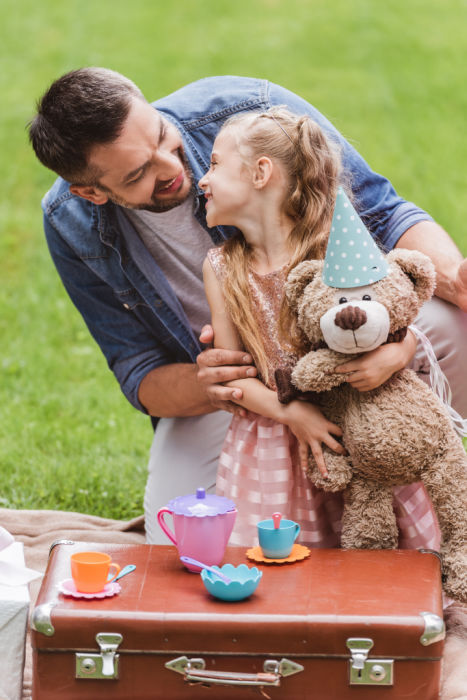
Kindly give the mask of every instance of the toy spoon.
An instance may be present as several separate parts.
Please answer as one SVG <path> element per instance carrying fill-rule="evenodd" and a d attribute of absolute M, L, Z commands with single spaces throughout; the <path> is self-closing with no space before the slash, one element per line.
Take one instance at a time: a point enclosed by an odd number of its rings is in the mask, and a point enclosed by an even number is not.
<path fill-rule="evenodd" d="M 123 568 L 115 578 L 114 581 L 116 581 L 126 575 L 130 573 L 136 569 L 136 565 L 128 565 Z"/>
<path fill-rule="evenodd" d="M 232 579 L 229 578 L 219 571 L 213 567 L 207 565 L 195 559 L 185 556 L 181 556 L 180 559 L 183 563 L 193 565 L 205 570 L 209 571 L 217 576 L 223 581 L 227 584 L 231 583 Z"/>
<path fill-rule="evenodd" d="M 274 529 L 279 529 L 280 527 L 280 523 L 282 516 L 283 515 L 279 512 L 276 512 L 272 514 L 272 518 L 274 523 Z"/>

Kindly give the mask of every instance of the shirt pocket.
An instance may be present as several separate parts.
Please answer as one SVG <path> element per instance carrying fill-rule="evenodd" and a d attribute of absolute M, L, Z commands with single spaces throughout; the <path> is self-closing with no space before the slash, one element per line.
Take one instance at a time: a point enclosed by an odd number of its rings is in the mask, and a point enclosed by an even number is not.
<path fill-rule="evenodd" d="M 114 290 L 115 295 L 118 300 L 123 306 L 126 310 L 134 310 L 138 307 L 143 307 L 150 308 L 148 304 L 134 288 L 130 288 L 122 290 Z"/>

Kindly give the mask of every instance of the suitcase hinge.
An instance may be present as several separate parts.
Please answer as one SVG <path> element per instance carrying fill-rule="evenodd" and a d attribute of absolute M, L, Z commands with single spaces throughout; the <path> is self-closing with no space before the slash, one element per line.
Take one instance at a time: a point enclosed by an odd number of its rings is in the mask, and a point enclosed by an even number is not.
<path fill-rule="evenodd" d="M 76 670 L 75 677 L 83 679 L 118 679 L 119 656 L 116 652 L 123 639 L 122 635 L 118 633 L 97 633 L 96 640 L 100 649 L 100 653 L 76 653 Z"/>
<path fill-rule="evenodd" d="M 393 669 L 394 661 L 391 659 L 368 659 L 369 652 L 373 646 L 373 640 L 369 638 L 348 638 L 346 643 L 351 655 L 349 662 L 349 685 L 379 685 L 384 686 L 393 685 Z"/>
<path fill-rule="evenodd" d="M 434 613 L 428 612 L 421 612 L 420 614 L 424 620 L 424 631 L 420 638 L 421 645 L 427 646 L 442 640 L 444 639 L 446 635 L 445 624 L 443 619 Z"/>
<path fill-rule="evenodd" d="M 32 629 L 47 636 L 54 636 L 55 630 L 51 618 L 51 612 L 56 603 L 54 602 L 48 602 L 35 607 L 32 615 L 31 624 Z"/>

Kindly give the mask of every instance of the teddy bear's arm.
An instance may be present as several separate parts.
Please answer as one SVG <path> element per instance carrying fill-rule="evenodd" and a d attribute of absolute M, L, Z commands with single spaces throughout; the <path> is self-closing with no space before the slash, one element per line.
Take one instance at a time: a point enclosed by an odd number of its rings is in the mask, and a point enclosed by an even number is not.
<path fill-rule="evenodd" d="M 338 386 L 346 381 L 350 373 L 335 373 L 334 368 L 338 365 L 356 358 L 356 354 L 343 355 L 328 348 L 310 352 L 298 361 L 292 373 L 292 381 L 295 386 L 302 391 L 313 391 L 318 392 L 327 391 Z"/>

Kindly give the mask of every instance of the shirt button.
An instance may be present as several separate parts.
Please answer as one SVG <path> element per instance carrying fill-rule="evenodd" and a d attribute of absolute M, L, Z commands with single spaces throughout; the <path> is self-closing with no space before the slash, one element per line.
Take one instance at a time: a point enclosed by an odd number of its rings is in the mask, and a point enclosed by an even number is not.
<path fill-rule="evenodd" d="M 123 304 L 123 305 L 125 309 L 129 309 L 130 308 L 128 304 L 126 303 Z"/>

